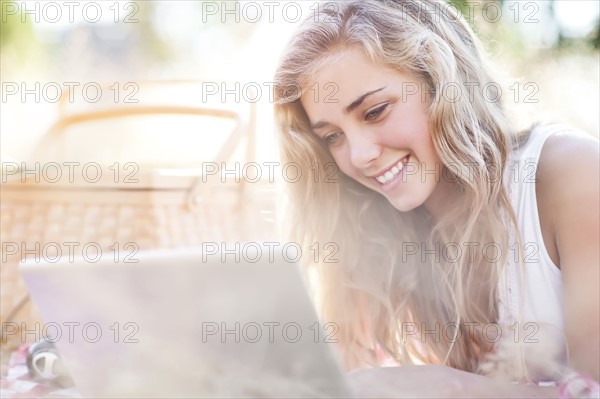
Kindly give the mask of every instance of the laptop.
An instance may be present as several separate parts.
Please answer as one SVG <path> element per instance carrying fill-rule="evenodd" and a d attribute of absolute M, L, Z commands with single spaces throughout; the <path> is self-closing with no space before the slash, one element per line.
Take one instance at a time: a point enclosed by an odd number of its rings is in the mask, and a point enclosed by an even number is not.
<path fill-rule="evenodd" d="M 20 272 L 44 320 L 39 329 L 54 343 L 79 392 L 86 397 L 349 397 L 350 391 L 335 348 L 337 325 L 320 323 L 296 262 L 276 247 L 259 245 L 241 246 L 234 252 L 222 245 L 219 251 L 177 250 L 141 251 L 125 260 L 107 252 L 98 258 L 64 257 L 55 262 L 28 259 L 20 264 Z"/>

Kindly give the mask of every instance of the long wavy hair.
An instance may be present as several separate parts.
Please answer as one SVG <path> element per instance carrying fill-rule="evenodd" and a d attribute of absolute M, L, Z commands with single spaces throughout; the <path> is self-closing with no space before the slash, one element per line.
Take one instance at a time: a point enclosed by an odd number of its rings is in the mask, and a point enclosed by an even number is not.
<path fill-rule="evenodd" d="M 305 169 L 299 181 L 289 184 L 289 235 L 312 255 L 303 257 L 323 318 L 336 323 L 335 335 L 341 345 L 346 368 L 379 364 L 382 352 L 400 364 L 443 364 L 475 373 L 482 357 L 489 349 L 482 334 L 485 326 L 498 320 L 497 287 L 501 269 L 507 258 L 508 228 L 517 224 L 502 178 L 508 155 L 524 138 L 510 127 L 500 101 L 491 101 L 484 89 L 494 87 L 476 37 L 464 19 L 444 3 L 431 0 L 352 0 L 323 3 L 302 25 L 287 47 L 275 75 L 275 109 L 283 161 L 301 165 Z M 381 195 L 364 187 L 343 174 L 331 175 L 335 163 L 327 147 L 312 131 L 300 98 L 318 69 L 331 54 L 345 48 L 359 49 L 373 61 L 421 79 L 432 94 L 428 105 L 429 127 L 435 148 L 444 166 L 444 176 L 457 184 L 465 201 L 438 221 L 421 206 L 409 212 L 399 212 Z M 438 89 L 450 83 L 464 94 L 453 103 Z M 501 249 L 495 257 L 486 256 L 482 249 L 488 242 Z"/>

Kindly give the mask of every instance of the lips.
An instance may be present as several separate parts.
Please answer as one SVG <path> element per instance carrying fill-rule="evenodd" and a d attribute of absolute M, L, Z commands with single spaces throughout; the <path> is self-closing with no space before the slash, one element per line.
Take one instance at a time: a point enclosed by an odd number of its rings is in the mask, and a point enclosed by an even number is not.
<path fill-rule="evenodd" d="M 401 172 L 405 166 L 410 156 L 409 154 L 401 159 L 391 167 L 384 172 L 380 174 L 373 177 L 376 181 L 382 185 L 386 185 L 394 181 L 397 176 L 401 174 Z"/>

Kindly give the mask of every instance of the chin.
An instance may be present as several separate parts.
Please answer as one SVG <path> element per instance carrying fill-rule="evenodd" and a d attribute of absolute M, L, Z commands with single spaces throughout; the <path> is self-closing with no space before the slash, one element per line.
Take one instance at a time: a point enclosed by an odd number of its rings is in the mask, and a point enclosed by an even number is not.
<path fill-rule="evenodd" d="M 427 188 L 420 186 L 421 190 L 412 190 L 411 194 L 407 194 L 406 192 L 401 195 L 393 196 L 385 196 L 391 205 L 396 209 L 401 212 L 407 212 L 412 211 L 424 205 L 431 194 L 433 187 L 427 187 Z"/>
<path fill-rule="evenodd" d="M 424 201 L 407 200 L 406 198 L 400 199 L 390 198 L 386 197 L 392 206 L 396 209 L 401 212 L 408 212 L 413 210 L 417 208 L 422 205 Z"/>

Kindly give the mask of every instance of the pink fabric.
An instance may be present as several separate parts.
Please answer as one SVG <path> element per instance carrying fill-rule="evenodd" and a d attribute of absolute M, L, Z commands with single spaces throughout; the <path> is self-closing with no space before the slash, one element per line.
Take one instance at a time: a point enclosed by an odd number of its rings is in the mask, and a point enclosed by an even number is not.
<path fill-rule="evenodd" d="M 29 374 L 27 363 L 28 344 L 22 346 L 11 354 L 6 372 L 6 375 L 0 376 L 0 398 L 43 398 L 52 393 L 52 398 L 58 398 L 62 397 L 67 398 L 80 397 L 73 389 L 64 389 L 38 382 L 33 380 Z"/>

